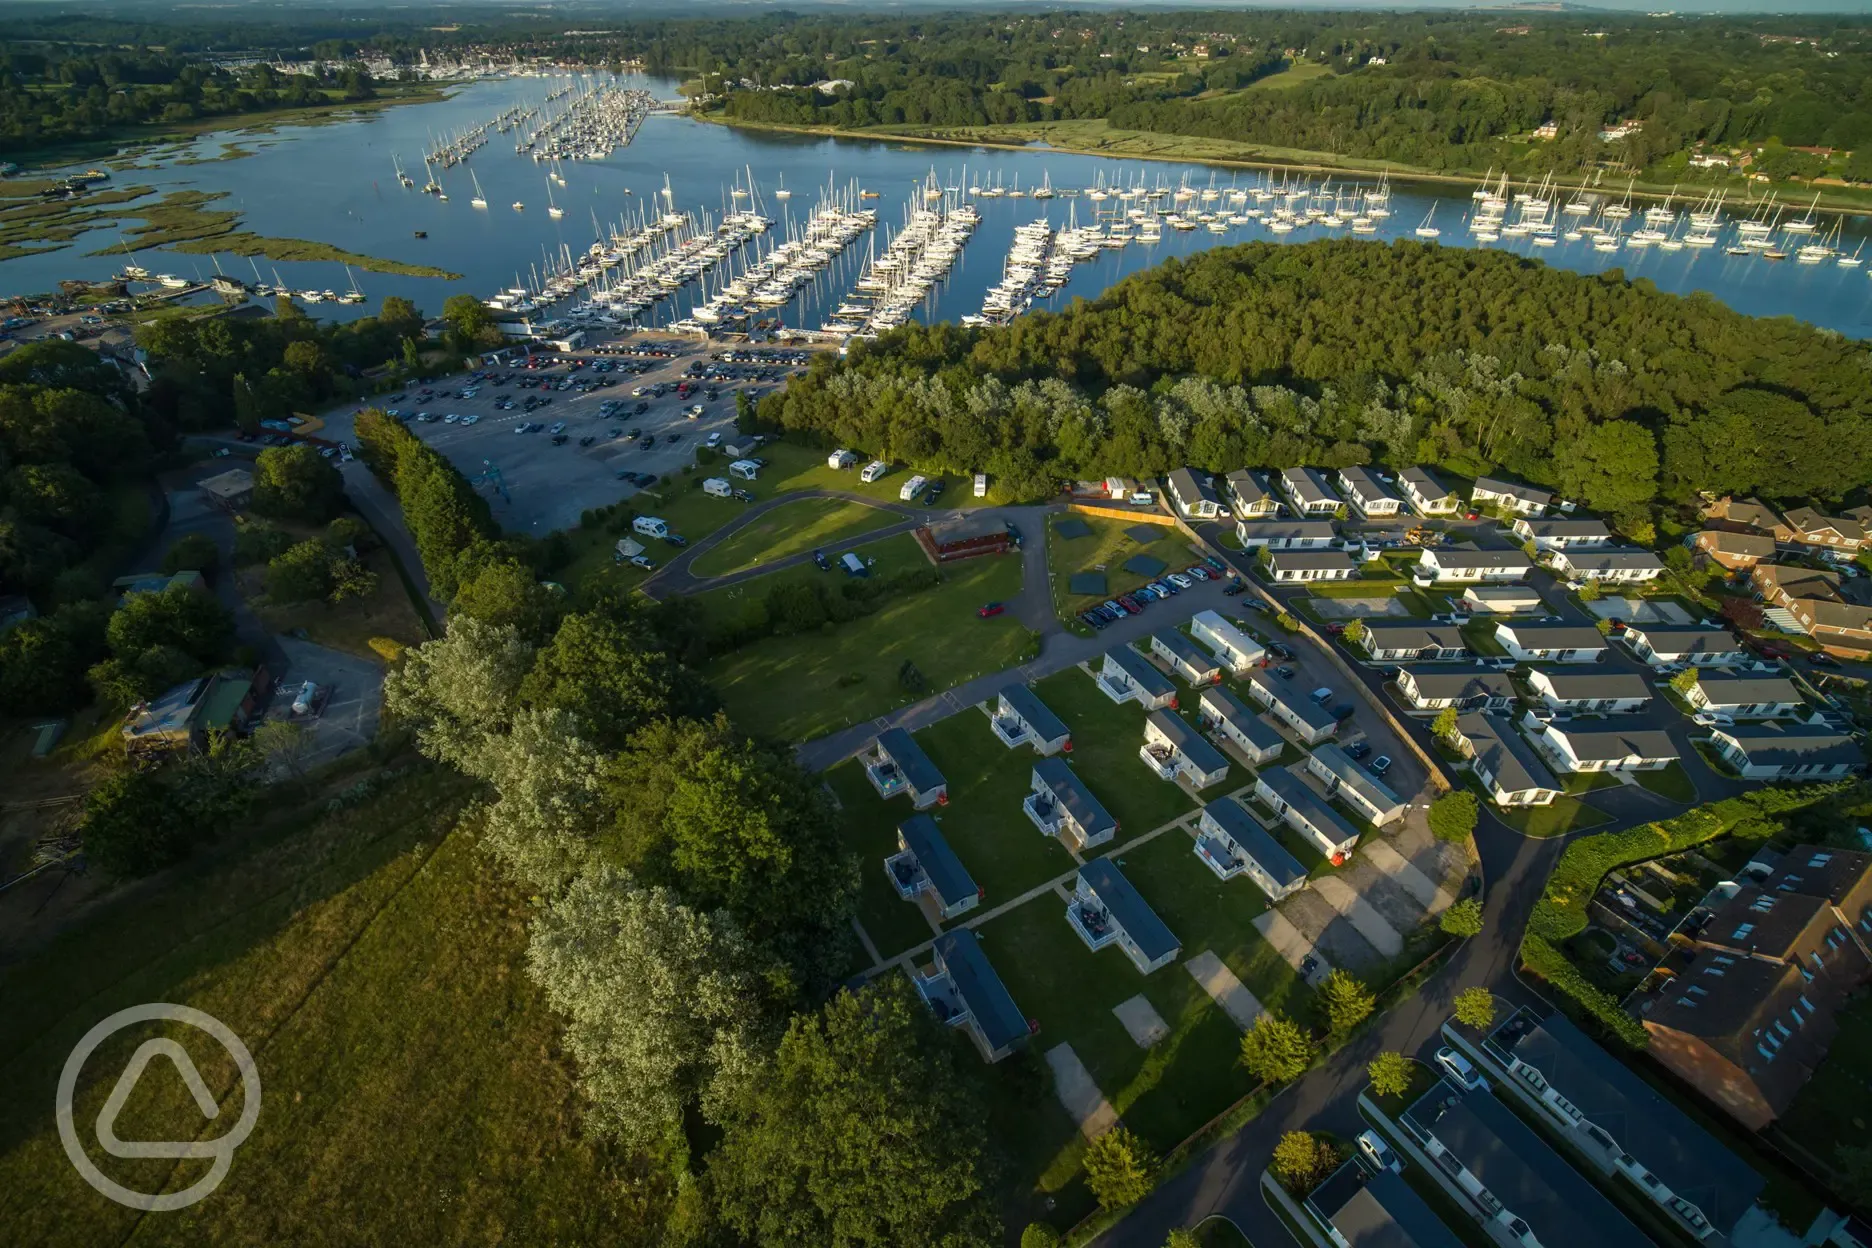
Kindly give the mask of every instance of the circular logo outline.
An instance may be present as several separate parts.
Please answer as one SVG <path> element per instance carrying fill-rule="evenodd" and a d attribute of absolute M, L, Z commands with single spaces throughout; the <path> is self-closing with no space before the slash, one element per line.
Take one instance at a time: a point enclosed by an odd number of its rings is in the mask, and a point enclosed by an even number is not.
<path fill-rule="evenodd" d="M 61 1141 L 74 1168 L 97 1191 L 117 1203 L 146 1212 L 168 1212 L 185 1208 L 209 1196 L 224 1180 L 231 1166 L 233 1152 L 247 1139 L 256 1125 L 260 1107 L 261 1083 L 255 1059 L 236 1033 L 215 1017 L 192 1007 L 170 1003 L 149 1003 L 114 1012 L 87 1031 L 68 1056 L 57 1086 L 55 1113 Z M 77 1132 L 73 1104 L 77 1079 L 87 1059 L 108 1037 L 134 1024 L 159 1020 L 178 1022 L 208 1033 L 231 1055 L 241 1073 L 244 1103 L 240 1116 L 229 1133 L 212 1141 L 150 1142 L 136 1145 L 128 1155 L 213 1158 L 208 1174 L 180 1192 L 145 1194 L 125 1187 L 106 1176 L 90 1159 Z M 120 1075 L 119 1085 L 99 1116 L 96 1133 L 109 1152 L 108 1138 L 115 1141 L 114 1115 L 128 1089 Z M 150 1041 L 140 1048 L 124 1075 L 148 1062 L 143 1051 L 154 1048 L 172 1056 L 181 1049 L 171 1041 Z"/>

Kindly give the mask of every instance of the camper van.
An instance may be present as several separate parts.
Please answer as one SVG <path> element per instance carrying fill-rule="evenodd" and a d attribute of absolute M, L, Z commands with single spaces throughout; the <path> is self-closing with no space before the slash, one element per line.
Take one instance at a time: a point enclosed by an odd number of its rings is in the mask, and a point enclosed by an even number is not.
<path fill-rule="evenodd" d="M 844 449 L 837 449 L 829 456 L 827 462 L 829 469 L 840 470 L 851 467 L 857 463 L 858 457 L 854 452 Z"/>
<path fill-rule="evenodd" d="M 877 460 L 868 464 L 861 473 L 861 481 L 867 484 L 876 482 L 888 473 L 890 467 L 885 461 Z"/>
<path fill-rule="evenodd" d="M 753 461 L 744 459 L 732 462 L 729 466 L 728 470 L 731 476 L 747 480 L 755 480 L 758 475 L 759 465 Z"/>
<path fill-rule="evenodd" d="M 848 575 L 860 577 L 868 576 L 868 568 L 856 554 L 848 552 L 841 557 L 839 562 Z"/>
<path fill-rule="evenodd" d="M 973 493 L 975 498 L 983 498 L 987 496 L 988 482 L 987 473 L 976 473 L 974 477 Z"/>
<path fill-rule="evenodd" d="M 900 500 L 906 502 L 912 501 L 924 488 L 927 484 L 927 478 L 921 475 L 914 475 L 900 488 Z"/>
<path fill-rule="evenodd" d="M 638 516 L 633 521 L 633 530 L 640 535 L 653 538 L 661 538 L 667 536 L 669 530 L 665 521 L 659 518 L 648 516 Z"/>
<path fill-rule="evenodd" d="M 723 478 L 708 478 L 703 481 L 702 486 L 705 493 L 713 497 L 728 498 L 732 497 L 733 489 L 731 482 Z"/>

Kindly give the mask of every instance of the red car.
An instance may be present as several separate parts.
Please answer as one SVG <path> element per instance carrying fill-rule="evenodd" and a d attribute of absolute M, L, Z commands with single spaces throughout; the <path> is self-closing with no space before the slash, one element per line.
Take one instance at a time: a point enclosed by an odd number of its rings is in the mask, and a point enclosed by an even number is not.
<path fill-rule="evenodd" d="M 1346 623 L 1339 621 L 1333 621 L 1325 624 L 1325 630 L 1328 634 L 1336 636 L 1344 633 L 1346 628 Z"/>
<path fill-rule="evenodd" d="M 1143 610 L 1143 606 L 1135 596 L 1128 594 L 1120 595 L 1117 600 L 1131 615 L 1140 614 Z"/>
<path fill-rule="evenodd" d="M 1003 614 L 1007 608 L 1004 603 L 997 601 L 986 604 L 978 609 L 978 618 L 989 618 Z"/>

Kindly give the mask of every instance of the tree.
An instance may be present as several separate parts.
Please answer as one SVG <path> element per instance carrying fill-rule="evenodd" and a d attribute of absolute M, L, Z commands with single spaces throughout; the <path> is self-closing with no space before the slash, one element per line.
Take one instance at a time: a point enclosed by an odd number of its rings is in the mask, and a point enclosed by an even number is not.
<path fill-rule="evenodd" d="M 1058 1248 L 1061 1241 L 1058 1232 L 1046 1223 L 1036 1222 L 1029 1224 L 1023 1229 L 1019 1248 Z"/>
<path fill-rule="evenodd" d="M 1337 1167 L 1339 1160 L 1337 1151 L 1329 1141 L 1301 1129 L 1284 1133 L 1277 1145 L 1273 1156 L 1272 1167 L 1276 1176 L 1289 1193 L 1297 1197 L 1304 1197 Z"/>
<path fill-rule="evenodd" d="M 472 295 L 460 294 L 447 297 L 443 305 L 442 318 L 457 338 L 459 349 L 470 350 L 489 336 L 497 333 L 492 313 L 481 301 Z"/>
<path fill-rule="evenodd" d="M 1241 1062 L 1256 1078 L 1271 1084 L 1291 1082 L 1305 1073 L 1313 1058 L 1313 1041 L 1301 1026 L 1277 1012 L 1269 1011 L 1257 1017 L 1254 1027 L 1243 1036 L 1241 1047 Z"/>
<path fill-rule="evenodd" d="M 323 599 L 331 593 L 333 582 L 330 553 L 320 540 L 310 539 L 293 545 L 268 563 L 265 576 L 266 593 L 273 602 L 285 604 Z"/>
<path fill-rule="evenodd" d="M 1466 842 L 1477 827 L 1479 816 L 1479 804 L 1474 794 L 1466 790 L 1453 790 L 1436 798 L 1428 807 L 1427 818 L 1429 828 L 1438 839 L 1454 843 Z"/>
<path fill-rule="evenodd" d="M 1201 1248 L 1201 1244 L 1194 1232 L 1177 1227 L 1169 1232 L 1163 1248 Z"/>
<path fill-rule="evenodd" d="M 1403 1095 L 1411 1085 L 1414 1071 L 1414 1064 L 1401 1053 L 1394 1051 L 1382 1051 L 1368 1063 L 1367 1072 L 1373 1091 L 1382 1097 L 1397 1097 Z"/>
<path fill-rule="evenodd" d="M 686 908 L 667 890 L 640 887 L 628 874 L 602 866 L 575 879 L 565 893 L 547 902 L 535 921 L 528 948 L 528 968 L 552 1007 L 567 1018 L 565 1045 L 578 1064 L 580 1087 L 588 1102 L 587 1125 L 595 1134 L 616 1138 L 633 1147 L 678 1147 L 684 1108 L 750 1083 L 759 1065 L 761 1002 L 750 951 L 730 921 Z"/>
<path fill-rule="evenodd" d="M 516 710 L 520 688 L 533 661 L 534 651 L 512 628 L 496 628 L 469 617 L 451 617 L 444 638 L 433 640 L 407 653 L 405 664 L 387 676 L 384 687 L 384 708 L 389 715 L 416 728 L 418 747 L 429 757 L 454 766 L 471 775 L 482 775 L 482 750 L 489 737 L 505 732 Z"/>
<path fill-rule="evenodd" d="M 1464 990 L 1455 995 L 1453 1006 L 1453 1013 L 1456 1021 L 1479 1030 L 1486 1030 L 1492 1026 L 1495 1016 L 1495 1002 L 1492 993 L 1486 987 L 1476 986 Z"/>
<path fill-rule="evenodd" d="M 527 641 L 537 644 L 550 638 L 559 613 L 558 599 L 542 585 L 532 570 L 513 558 L 489 560 L 476 572 L 463 578 L 450 605 L 450 615 L 467 615 L 496 626 L 512 626 Z"/>
<path fill-rule="evenodd" d="M 711 689 L 695 674 L 659 650 L 646 626 L 599 613 L 579 613 L 564 618 L 549 644 L 541 650 L 520 694 L 529 705 L 560 708 L 575 715 L 581 735 L 606 750 L 620 750 L 634 733 L 656 719 L 695 719 L 712 715 L 718 705 Z"/>
<path fill-rule="evenodd" d="M 1835 1151 L 1839 1179 L 1838 1186 L 1841 1195 L 1852 1205 L 1862 1208 L 1872 1205 L 1872 1145 L 1839 1145 Z"/>
<path fill-rule="evenodd" d="M 1337 1034 L 1345 1035 L 1372 1014 L 1376 1004 L 1375 997 L 1361 981 L 1340 967 L 1333 970 L 1321 988 L 1320 994 L 1327 1007 L 1330 1030 Z"/>
<path fill-rule="evenodd" d="M 1670 688 L 1685 698 L 1689 698 L 1699 685 L 1699 672 L 1693 665 L 1673 676 L 1669 682 Z"/>
<path fill-rule="evenodd" d="M 591 746 L 578 737 L 573 717 L 562 711 L 524 709 L 516 713 L 508 733 L 486 737 L 474 757 L 475 772 L 493 784 L 500 796 L 488 811 L 483 846 L 530 888 L 554 890 L 584 864 L 604 813 L 601 779 L 603 760 Z"/>
<path fill-rule="evenodd" d="M 1457 736 L 1459 714 L 1455 706 L 1446 706 L 1439 711 L 1432 724 L 1433 735 L 1440 741 L 1451 742 Z"/>
<path fill-rule="evenodd" d="M 1363 620 L 1355 617 L 1347 622 L 1341 634 L 1346 643 L 1353 645 L 1362 643 L 1366 635 L 1367 630 Z"/>
<path fill-rule="evenodd" d="M 271 766 L 276 766 L 295 778 L 304 777 L 306 758 L 313 744 L 313 733 L 303 724 L 284 720 L 268 718 L 252 731 L 250 740 L 258 757 Z"/>
<path fill-rule="evenodd" d="M 180 538 L 164 553 L 159 570 L 170 575 L 184 571 L 196 571 L 208 575 L 213 573 L 219 562 L 219 550 L 212 538 L 203 533 L 190 533 Z"/>
<path fill-rule="evenodd" d="M 1088 1186 L 1102 1209 L 1122 1208 L 1134 1204 L 1148 1194 L 1154 1183 L 1158 1160 L 1148 1145 L 1127 1128 L 1120 1126 L 1111 1129 L 1090 1142 L 1082 1158 Z"/>
<path fill-rule="evenodd" d="M 214 596 L 179 584 L 160 591 L 132 595 L 111 617 L 105 633 L 114 656 L 129 661 L 154 647 L 165 646 L 179 650 L 204 665 L 221 661 L 232 644 L 235 626 L 231 613 Z"/>
<path fill-rule="evenodd" d="M 308 444 L 299 443 L 285 447 L 271 447 L 260 452 L 255 465 L 252 509 L 260 515 L 322 524 L 334 516 L 342 503 L 343 483 L 337 468 Z"/>
<path fill-rule="evenodd" d="M 0 711 L 15 715 L 61 714 L 81 707 L 91 694 L 86 671 L 106 654 L 106 610 L 98 603 L 82 601 L 66 604 L 51 615 L 25 620 L 0 635 Z"/>
<path fill-rule="evenodd" d="M 1484 925 L 1483 904 L 1479 898 L 1471 897 L 1456 901 L 1444 911 L 1439 920 L 1440 929 L 1447 934 L 1460 938 L 1470 938 L 1480 934 Z"/>
<path fill-rule="evenodd" d="M 903 976 L 884 976 L 856 993 L 840 992 L 819 1012 L 794 1016 L 769 1066 L 724 1094 L 724 1135 L 708 1166 L 722 1221 L 754 1245 L 928 1245 L 954 1248 L 1002 1240 L 994 1193 L 995 1161 L 984 1149 L 989 1117 L 972 1068 L 974 1057 L 947 1037 Z"/>
<path fill-rule="evenodd" d="M 1598 578 L 1588 578 L 1582 582 L 1577 593 L 1581 601 L 1585 603 L 1596 602 L 1603 597 L 1603 588 Z"/>
<path fill-rule="evenodd" d="M 144 875 L 186 857 L 191 840 L 191 830 L 170 799 L 170 788 L 152 771 L 129 769 L 110 774 L 87 794 L 79 830 L 87 859 L 111 875 L 121 877 Z"/>

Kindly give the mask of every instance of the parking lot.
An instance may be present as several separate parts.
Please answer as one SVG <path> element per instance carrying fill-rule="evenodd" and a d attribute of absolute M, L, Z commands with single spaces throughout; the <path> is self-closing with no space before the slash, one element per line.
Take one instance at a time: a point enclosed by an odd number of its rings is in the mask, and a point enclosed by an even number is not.
<path fill-rule="evenodd" d="M 480 486 L 503 529 L 539 536 L 578 525 L 582 512 L 627 498 L 639 487 L 620 473 L 661 477 L 680 472 L 711 437 L 733 442 L 737 390 L 762 397 L 799 364 L 804 352 L 751 348 L 707 348 L 701 343 L 661 342 L 645 344 L 668 355 L 630 355 L 630 344 L 530 357 L 518 351 L 500 365 L 443 379 L 376 400 Z M 327 414 L 322 436 L 335 441 L 354 442 L 355 404 Z M 693 372 L 707 372 L 691 394 L 679 396 L 675 388 Z M 731 350 L 754 360 L 721 358 Z"/>

